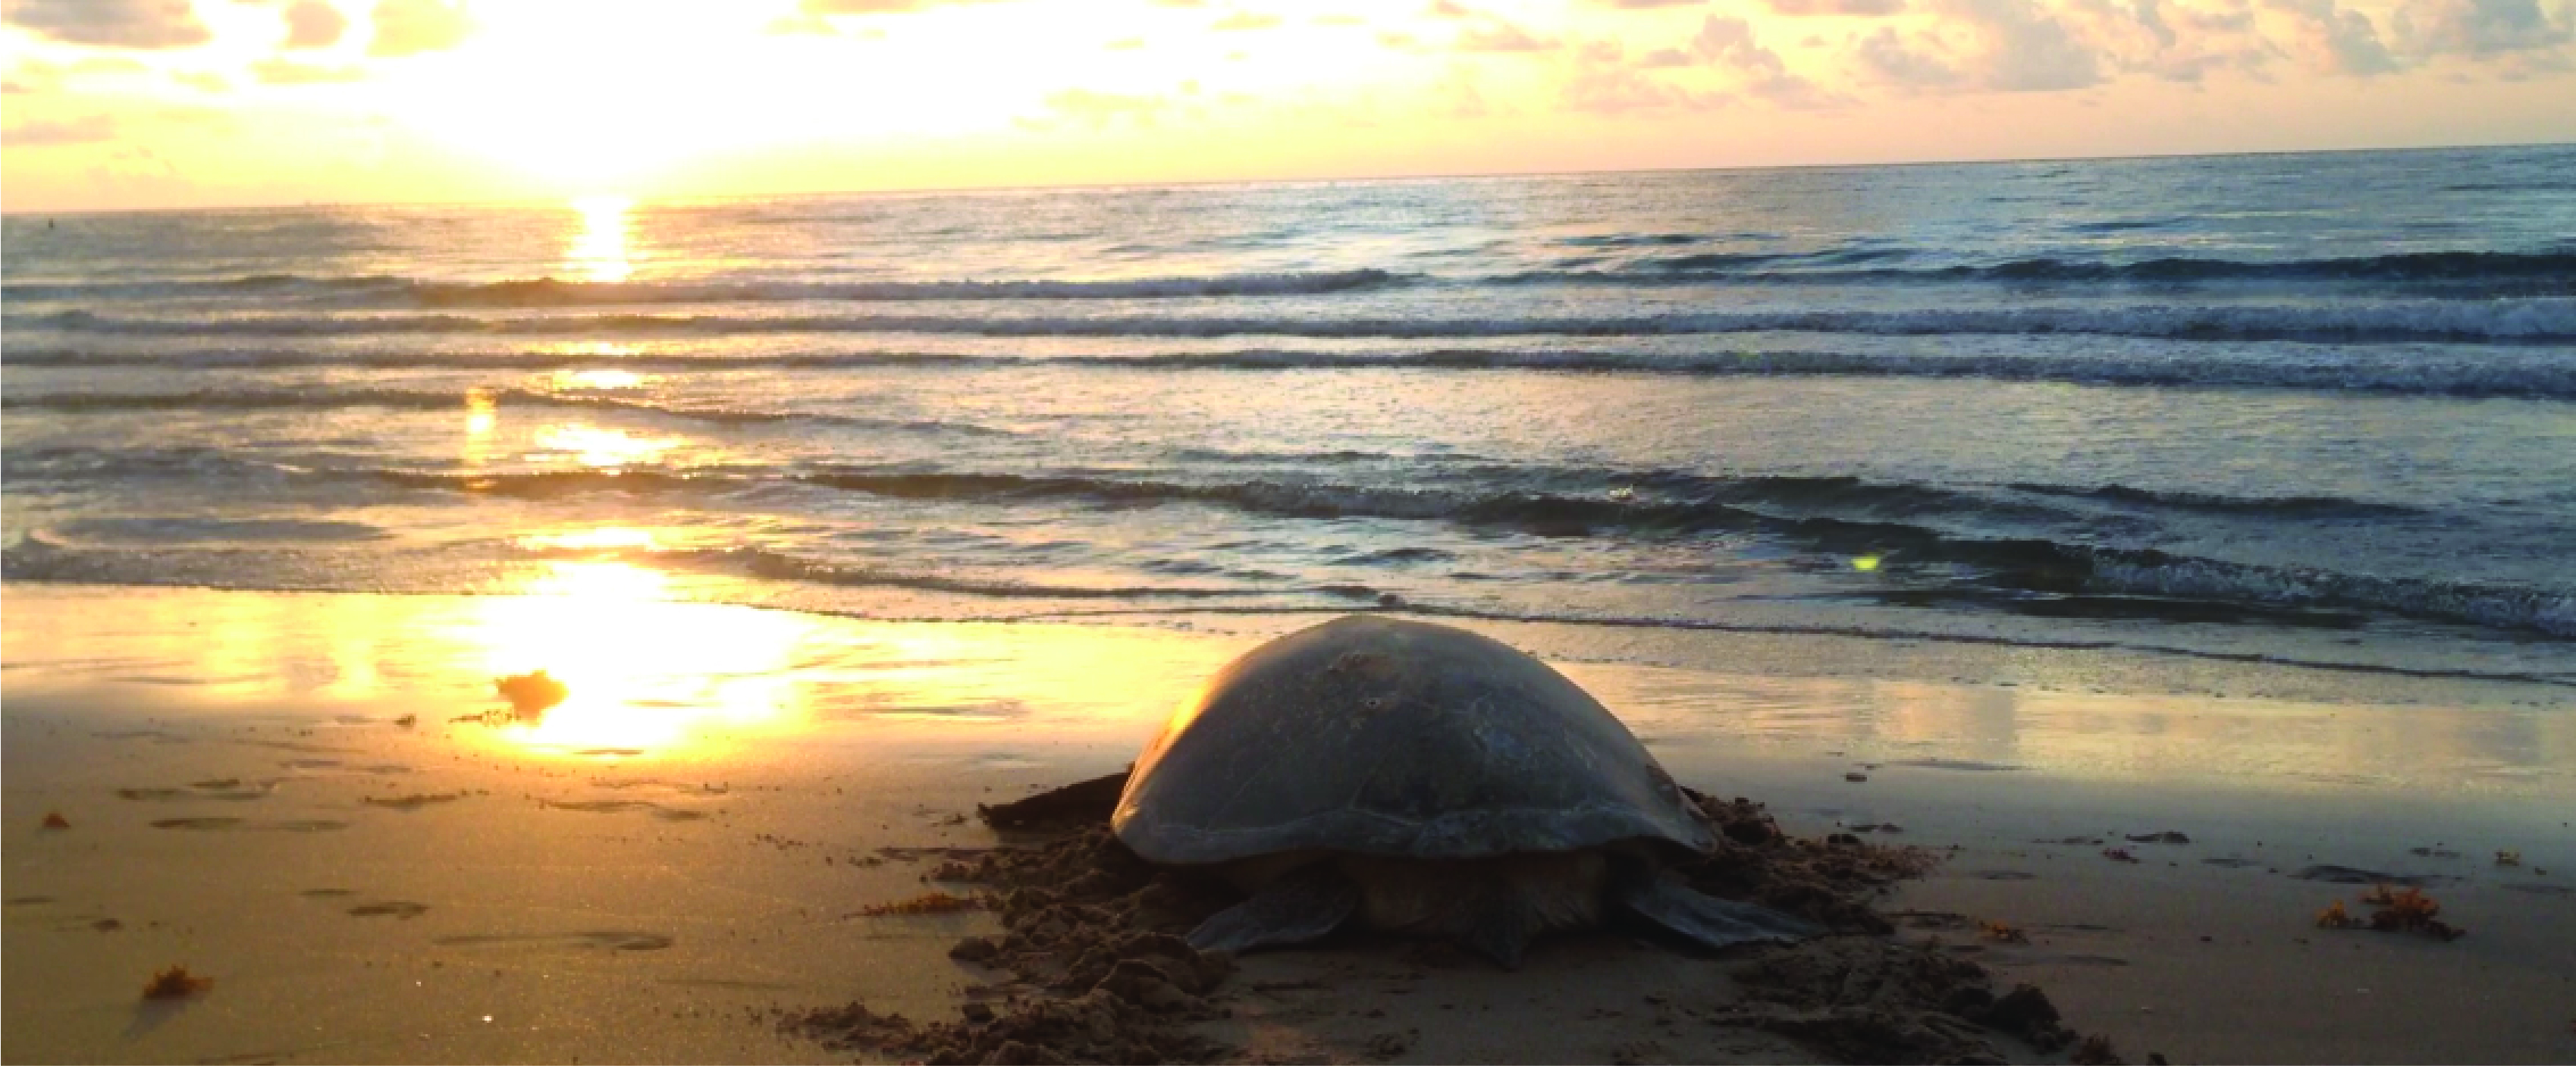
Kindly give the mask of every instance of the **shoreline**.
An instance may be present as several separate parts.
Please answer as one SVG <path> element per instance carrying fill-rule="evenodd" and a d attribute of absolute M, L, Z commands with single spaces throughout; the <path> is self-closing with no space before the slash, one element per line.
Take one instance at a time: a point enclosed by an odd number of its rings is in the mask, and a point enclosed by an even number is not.
<path fill-rule="evenodd" d="M 944 952 L 988 915 L 862 916 L 861 907 L 916 895 L 938 849 L 990 847 L 972 807 L 1115 770 L 1206 672 L 1262 638 L 1314 619 L 1205 618 L 1168 626 L 875 622 L 720 606 L 551 597 L 417 597 L 9 584 L 5 588 L 6 1057 L 61 1060 L 846 1059 L 780 1034 L 762 1012 L 868 1000 L 919 1017 L 951 1017 L 978 977 Z M 1619 713 L 1686 785 L 1761 800 L 1799 836 L 1899 824 L 1876 839 L 1945 849 L 1947 862 L 1882 903 L 1908 938 L 1941 937 L 2000 976 L 2042 985 L 2077 1029 L 2181 1061 L 2565 1061 L 2576 1049 L 2563 1006 L 2576 984 L 2576 832 L 2555 816 L 2576 796 L 2576 733 L 2560 689 L 2504 683 L 2307 677 L 2286 666 L 2144 662 L 2107 653 L 1870 646 L 1779 634 L 1605 639 L 1467 622 L 1555 662 Z M 1395 1060 L 1592 1058 L 1654 1038 L 1668 1057 L 1721 1054 L 1720 1046 L 1657 1037 L 1646 1017 L 1584 1019 L 1609 1002 L 1522 1004 L 1523 994 L 1635 970 L 1618 994 L 1667 996 L 1706 974 L 1690 960 L 1639 961 L 1620 938 L 1598 934 L 1546 944 L 1520 975 L 1437 968 L 1406 995 L 1301 994 L 1244 1005 L 1262 1046 L 1298 1057 L 1368 1058 L 1343 1006 L 1409 1003 L 1431 1021 Z M 2311 914 L 2367 888 L 2292 877 L 2321 864 L 2423 876 L 2469 936 L 2457 941 L 2314 929 Z M 573 683 L 577 700 L 537 728 L 483 725 L 493 675 L 541 667 Z M 152 969 L 183 960 L 218 983 L 174 1012 L 139 1009 L 135 995 Z M 1279 976 L 1396 961 L 1328 950 L 1251 957 L 1247 971 Z M 2030 943 L 1980 943 L 1944 914 L 2021 927 Z M 1505 1009 L 1509 1022 L 1462 1024 L 1432 1000 Z M 2113 840 L 2172 830 L 2189 845 Z"/>

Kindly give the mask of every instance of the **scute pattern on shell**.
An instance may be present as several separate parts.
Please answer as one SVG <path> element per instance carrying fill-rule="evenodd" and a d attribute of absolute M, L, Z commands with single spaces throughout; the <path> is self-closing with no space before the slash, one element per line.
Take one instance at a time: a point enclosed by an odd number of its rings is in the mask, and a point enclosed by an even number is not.
<path fill-rule="evenodd" d="M 1573 850 L 1627 840 L 1658 840 L 1698 853 L 1714 840 L 1671 779 L 1620 721 L 1575 684 L 1533 657 L 1465 629 L 1356 614 L 1278 638 L 1233 661 L 1175 716 L 1139 760 L 1112 821 L 1120 840 L 1152 862 L 1195 865 L 1308 849 L 1418 858 L 1471 858 L 1514 852 Z"/>

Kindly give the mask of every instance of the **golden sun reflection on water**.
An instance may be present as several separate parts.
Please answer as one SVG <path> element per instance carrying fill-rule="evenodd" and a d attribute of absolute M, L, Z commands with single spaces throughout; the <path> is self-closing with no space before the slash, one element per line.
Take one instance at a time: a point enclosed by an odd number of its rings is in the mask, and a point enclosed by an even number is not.
<path fill-rule="evenodd" d="M 548 752 L 631 754 L 680 748 L 712 732 L 787 725 L 798 705 L 791 668 L 805 625 L 787 614 L 748 613 L 723 626 L 675 626 L 672 614 L 647 607 L 669 598 L 669 577 L 658 570 L 616 562 L 557 562 L 529 584 L 525 596 L 493 597 L 476 604 L 452 638 L 484 650 L 484 668 L 495 678 L 542 669 L 570 690 L 564 703 L 494 730 L 509 745 Z M 592 531 L 598 540 L 614 542 L 612 533 L 637 531 Z"/>
<path fill-rule="evenodd" d="M 568 454 L 582 465 L 597 468 L 618 467 L 651 461 L 680 442 L 675 439 L 637 437 L 620 430 L 606 429 L 578 423 L 543 428 L 535 434 L 534 442 L 540 449 Z"/>
<path fill-rule="evenodd" d="M 598 282 L 621 282 L 629 279 L 634 270 L 630 250 L 633 198 L 624 196 L 602 195 L 580 197 L 572 200 L 570 206 L 577 214 L 579 227 L 565 255 L 567 269 L 582 280 Z"/>

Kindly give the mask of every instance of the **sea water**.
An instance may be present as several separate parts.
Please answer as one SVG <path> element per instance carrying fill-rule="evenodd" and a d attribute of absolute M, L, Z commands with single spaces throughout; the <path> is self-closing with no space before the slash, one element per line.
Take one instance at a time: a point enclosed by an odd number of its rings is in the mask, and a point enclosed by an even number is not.
<path fill-rule="evenodd" d="M 891 618 L 1140 619 L 1390 610 L 1434 618 L 1547 620 L 1606 632 L 1677 628 L 2084 648 L 2576 683 L 2576 146 L 2475 150 L 673 200 L 603 195 L 566 202 L 7 216 L 0 238 L 0 536 L 7 579 L 267 589 L 501 593 L 589 588 Z"/>

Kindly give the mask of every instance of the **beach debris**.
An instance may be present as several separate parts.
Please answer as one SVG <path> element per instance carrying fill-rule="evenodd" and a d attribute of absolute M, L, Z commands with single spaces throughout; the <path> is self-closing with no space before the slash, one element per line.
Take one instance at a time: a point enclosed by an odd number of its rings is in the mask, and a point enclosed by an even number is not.
<path fill-rule="evenodd" d="M 2101 853 L 2104 857 L 2119 863 L 2135 864 L 2142 862 L 2126 848 L 2113 847 L 2104 849 Z"/>
<path fill-rule="evenodd" d="M 2317 927 L 2327 929 L 2346 929 L 2358 927 L 2360 923 L 2349 915 L 2342 900 L 2335 900 L 2318 913 L 2314 923 Z"/>
<path fill-rule="evenodd" d="M 2465 935 L 2466 931 L 2445 923 L 2438 918 L 2441 908 L 2439 903 L 2420 889 L 2411 887 L 2394 890 L 2382 884 L 2360 898 L 2362 903 L 2377 907 L 2370 918 L 2370 928 L 2383 932 L 2417 932 L 2447 941 Z"/>
<path fill-rule="evenodd" d="M 147 1000 L 164 1000 L 177 999 L 205 992 L 211 987 L 212 980 L 191 974 L 184 965 L 174 964 L 155 973 L 143 989 L 142 997 Z"/>
<path fill-rule="evenodd" d="M 2075 1066 L 2120 1066 L 2126 1061 L 2119 1056 L 2109 1039 L 2099 1034 L 2086 1035 L 2078 1042 L 2068 1061 Z"/>
<path fill-rule="evenodd" d="M 2495 866 L 2521 866 L 2523 862 L 2522 854 L 2519 850 L 2499 849 L 2495 855 Z"/>
<path fill-rule="evenodd" d="M 49 811 L 44 817 L 41 824 L 41 828 L 47 830 L 65 830 L 71 827 L 69 822 L 59 811 Z"/>
<path fill-rule="evenodd" d="M 412 728 L 417 724 L 418 718 L 416 714 L 407 713 L 393 720 L 396 726 L 407 729 Z"/>
<path fill-rule="evenodd" d="M 1847 772 L 1844 776 L 1844 781 L 1856 783 L 1865 782 L 1869 779 L 1866 774 L 1858 772 Z"/>
<path fill-rule="evenodd" d="M 945 892 L 934 891 L 903 900 L 863 906 L 858 913 L 864 916 L 917 915 L 935 914 L 990 909 L 991 901 L 983 896 L 960 896 Z"/>
<path fill-rule="evenodd" d="M 1877 823 L 1851 826 L 1850 830 L 1855 833 L 1870 833 L 1901 834 L 1905 831 L 1900 826 L 1894 823 Z"/>
<path fill-rule="evenodd" d="M 494 682 L 497 693 L 509 702 L 520 717 L 534 716 L 562 703 L 569 695 L 569 687 L 549 676 L 543 668 L 525 674 L 496 678 Z"/>
<path fill-rule="evenodd" d="M 2125 839 L 2134 843 L 2151 843 L 2177 845 L 2186 845 L 2192 842 L 2190 837 L 2183 833 L 2171 830 L 2138 835 L 2127 835 Z"/>
<path fill-rule="evenodd" d="M 2409 849 L 2409 853 L 2419 857 L 2446 859 L 2456 859 L 2461 857 L 2459 852 L 2438 846 L 2418 847 Z"/>
<path fill-rule="evenodd" d="M 2030 942 L 2026 932 L 2009 924 L 1996 921 L 1984 921 L 1979 924 L 1980 936 L 1985 940 L 2001 943 L 2015 943 L 2026 944 Z"/>

